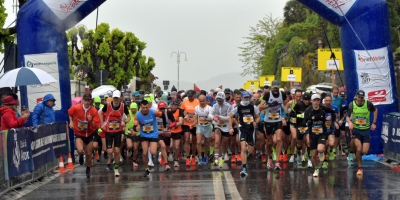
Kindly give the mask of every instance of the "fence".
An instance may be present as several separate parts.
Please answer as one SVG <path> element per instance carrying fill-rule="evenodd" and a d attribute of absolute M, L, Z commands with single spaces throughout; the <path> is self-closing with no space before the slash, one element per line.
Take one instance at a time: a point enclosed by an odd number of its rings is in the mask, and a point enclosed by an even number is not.
<path fill-rule="evenodd" d="M 69 136 L 67 124 L 66 122 L 58 122 L 51 124 L 41 125 L 34 129 L 24 128 L 13 129 L 0 132 L 0 164 L 0 178 L 0 196 L 1 196 L 14 189 L 28 183 L 35 181 L 44 176 L 58 166 L 58 159 L 61 155 L 64 159 L 67 157 L 69 150 Z"/>
<path fill-rule="evenodd" d="M 388 113 L 383 116 L 382 127 L 382 131 L 381 136 L 383 140 L 384 152 L 385 157 L 398 163 L 400 163 L 400 113 Z"/>

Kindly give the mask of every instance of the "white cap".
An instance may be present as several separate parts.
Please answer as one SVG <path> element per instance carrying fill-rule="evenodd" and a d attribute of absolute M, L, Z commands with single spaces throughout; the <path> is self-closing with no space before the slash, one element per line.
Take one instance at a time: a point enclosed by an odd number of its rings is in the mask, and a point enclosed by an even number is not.
<path fill-rule="evenodd" d="M 218 87 L 217 87 L 215 91 L 218 92 L 220 92 L 222 89 Z"/>
<path fill-rule="evenodd" d="M 114 98 L 115 97 L 120 98 L 121 96 L 121 92 L 119 90 L 115 90 L 113 93 L 112 97 Z"/>
<path fill-rule="evenodd" d="M 314 94 L 311 96 L 311 100 L 317 99 L 321 99 L 320 95 L 318 94 Z"/>
<path fill-rule="evenodd" d="M 291 94 L 295 94 L 296 88 L 294 88 L 291 90 Z"/>
<path fill-rule="evenodd" d="M 221 99 L 225 100 L 225 96 L 224 92 L 218 92 L 215 99 Z"/>

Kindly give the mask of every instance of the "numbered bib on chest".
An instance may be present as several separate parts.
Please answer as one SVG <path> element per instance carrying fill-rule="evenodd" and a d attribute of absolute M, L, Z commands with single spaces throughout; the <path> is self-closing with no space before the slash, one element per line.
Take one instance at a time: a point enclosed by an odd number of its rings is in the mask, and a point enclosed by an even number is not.
<path fill-rule="evenodd" d="M 135 131 L 133 129 L 129 129 L 128 132 L 129 135 L 135 135 Z"/>
<path fill-rule="evenodd" d="M 194 118 L 195 114 L 193 113 L 187 113 L 186 118 L 185 116 L 185 120 L 189 122 L 193 122 L 194 120 Z"/>
<path fill-rule="evenodd" d="M 323 127 L 321 126 L 312 126 L 312 133 L 316 134 L 317 135 L 324 133 L 323 132 Z"/>
<path fill-rule="evenodd" d="M 243 122 L 247 124 L 251 124 L 253 121 L 254 123 L 254 119 L 252 115 L 247 115 L 243 117 Z"/>
<path fill-rule="evenodd" d="M 162 131 L 164 127 L 162 123 L 158 123 L 158 130 L 161 131 Z"/>
<path fill-rule="evenodd" d="M 203 126 L 207 126 L 209 123 L 207 120 L 207 116 L 199 116 L 199 124 Z"/>
<path fill-rule="evenodd" d="M 88 128 L 88 122 L 84 121 L 79 121 L 78 119 L 78 129 L 82 131 L 86 131 Z"/>
<path fill-rule="evenodd" d="M 270 113 L 269 115 L 269 119 L 271 119 L 275 120 L 279 119 L 279 113 Z"/>
<path fill-rule="evenodd" d="M 118 121 L 110 121 L 109 125 L 109 129 L 112 130 L 118 130 L 120 127 L 120 122 Z"/>
<path fill-rule="evenodd" d="M 153 132 L 154 129 L 153 128 L 152 124 L 146 124 L 148 125 L 144 125 L 143 128 L 143 132 L 144 132 L 148 133 Z"/>
<path fill-rule="evenodd" d="M 326 121 L 325 124 L 326 128 L 330 129 L 332 124 L 332 121 Z"/>
<path fill-rule="evenodd" d="M 225 121 L 221 120 L 218 121 L 218 126 L 221 127 L 226 127 L 227 126 Z"/>
<path fill-rule="evenodd" d="M 367 122 L 366 117 L 357 117 L 356 120 L 356 124 L 359 125 L 366 125 L 366 120 Z"/>
<path fill-rule="evenodd" d="M 297 123 L 297 118 L 293 117 L 291 117 L 290 120 L 291 123 Z"/>
<path fill-rule="evenodd" d="M 306 132 L 308 129 L 308 127 L 299 127 L 299 132 L 302 134 L 306 133 Z"/>

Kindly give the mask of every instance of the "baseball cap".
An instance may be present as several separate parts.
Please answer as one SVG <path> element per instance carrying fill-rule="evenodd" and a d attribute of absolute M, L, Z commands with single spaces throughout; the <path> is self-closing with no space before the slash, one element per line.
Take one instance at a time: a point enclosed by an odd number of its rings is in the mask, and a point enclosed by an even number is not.
<path fill-rule="evenodd" d="M 225 88 L 224 91 L 225 94 L 231 94 L 231 90 L 229 88 Z"/>
<path fill-rule="evenodd" d="M 250 93 L 246 91 L 243 91 L 241 94 L 242 98 L 250 97 Z"/>
<path fill-rule="evenodd" d="M 92 99 L 92 95 L 89 93 L 85 93 L 82 98 L 84 100 L 91 100 Z"/>
<path fill-rule="evenodd" d="M 311 100 L 317 99 L 321 99 L 320 95 L 318 94 L 314 94 L 311 96 Z"/>
<path fill-rule="evenodd" d="M 189 97 L 191 97 L 196 94 L 195 93 L 193 90 L 189 90 L 190 91 L 187 91 L 186 95 Z"/>
<path fill-rule="evenodd" d="M 115 98 L 120 98 L 121 96 L 121 92 L 119 90 L 115 90 L 112 95 L 113 98 L 117 97 Z"/>
<path fill-rule="evenodd" d="M 135 97 L 140 96 L 140 92 L 139 91 L 135 91 L 134 94 Z"/>
<path fill-rule="evenodd" d="M 271 83 L 272 88 L 279 88 L 279 82 L 276 80 L 272 81 L 272 85 Z"/>
<path fill-rule="evenodd" d="M 341 96 L 345 96 L 346 94 L 347 93 L 343 91 L 338 94 Z"/>
<path fill-rule="evenodd" d="M 365 92 L 362 90 L 358 90 L 356 94 L 358 97 L 365 97 Z"/>
<path fill-rule="evenodd" d="M 138 109 L 138 107 L 137 103 L 133 102 L 130 104 L 130 109 L 134 108 L 137 109 Z"/>
<path fill-rule="evenodd" d="M 304 99 L 302 100 L 310 100 L 311 98 L 311 94 L 306 92 L 307 93 L 304 93 L 302 98 Z"/>
<path fill-rule="evenodd" d="M 95 96 L 97 97 L 94 97 L 94 103 L 101 103 L 101 98 L 99 96 Z"/>
<path fill-rule="evenodd" d="M 224 92 L 218 92 L 215 98 L 216 100 L 220 99 L 224 100 L 225 99 L 225 95 Z"/>

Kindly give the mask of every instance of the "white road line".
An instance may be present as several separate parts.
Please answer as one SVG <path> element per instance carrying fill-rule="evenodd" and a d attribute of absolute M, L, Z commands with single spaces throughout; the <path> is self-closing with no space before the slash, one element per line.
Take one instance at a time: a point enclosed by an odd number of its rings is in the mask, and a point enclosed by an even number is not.
<path fill-rule="evenodd" d="M 240 200 L 242 199 L 239 193 L 235 183 L 233 179 L 232 174 L 231 175 L 230 171 L 225 171 L 224 174 L 227 184 L 231 198 L 235 200 Z"/>
<path fill-rule="evenodd" d="M 221 172 L 212 172 L 213 177 L 213 181 L 215 197 L 216 200 L 225 200 L 225 195 L 223 186 L 222 181 L 222 177 L 220 173 Z"/>

